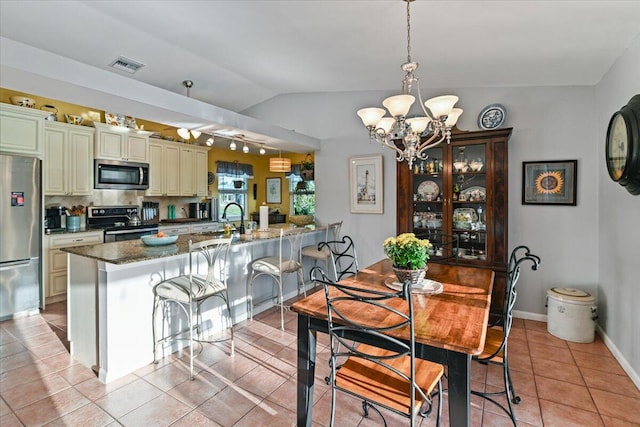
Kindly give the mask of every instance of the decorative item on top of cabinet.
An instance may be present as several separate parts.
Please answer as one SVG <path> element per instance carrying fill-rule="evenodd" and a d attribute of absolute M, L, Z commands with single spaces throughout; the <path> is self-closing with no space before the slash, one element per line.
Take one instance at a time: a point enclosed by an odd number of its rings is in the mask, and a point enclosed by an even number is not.
<path fill-rule="evenodd" d="M 95 148 L 95 158 L 102 159 L 109 159 L 131 161 L 145 163 L 149 163 L 148 145 L 150 132 L 117 126 L 112 126 L 93 122 L 96 129 Z"/>
<path fill-rule="evenodd" d="M 397 233 L 412 232 L 422 238 L 428 238 L 434 246 L 434 253 L 429 262 L 444 263 L 456 262 L 494 270 L 496 274 L 492 305 L 492 318 L 501 313 L 504 296 L 504 283 L 508 258 L 508 194 L 507 143 L 512 131 L 511 127 L 484 131 L 456 131 L 452 133 L 450 145 L 441 145 L 428 150 L 428 158 L 411 171 L 401 164 L 397 165 Z M 444 246 L 450 235 L 459 241 L 458 258 L 438 256 L 438 249 Z"/>

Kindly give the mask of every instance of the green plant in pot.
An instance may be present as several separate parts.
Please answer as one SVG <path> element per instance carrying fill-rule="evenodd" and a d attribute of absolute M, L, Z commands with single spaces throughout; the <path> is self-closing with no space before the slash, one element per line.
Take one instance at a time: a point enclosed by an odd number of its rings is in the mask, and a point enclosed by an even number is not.
<path fill-rule="evenodd" d="M 304 181 L 310 181 L 314 180 L 314 161 L 309 152 L 301 164 L 301 176 Z"/>
<path fill-rule="evenodd" d="M 432 246 L 428 239 L 418 239 L 414 233 L 404 233 L 394 237 L 390 237 L 385 240 L 383 244 L 385 253 L 392 262 L 394 271 L 400 282 L 410 281 L 413 285 L 421 282 L 426 273 L 429 256 L 429 250 Z"/>

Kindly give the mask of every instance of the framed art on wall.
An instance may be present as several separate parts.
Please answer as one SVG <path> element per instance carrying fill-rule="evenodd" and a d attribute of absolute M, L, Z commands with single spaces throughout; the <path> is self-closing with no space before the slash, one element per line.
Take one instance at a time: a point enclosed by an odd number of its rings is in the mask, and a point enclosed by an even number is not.
<path fill-rule="evenodd" d="M 576 206 L 577 174 L 577 160 L 566 160 L 562 161 L 549 161 L 523 162 L 523 177 L 522 204 L 555 205 L 567 205 Z"/>
<path fill-rule="evenodd" d="M 276 177 L 274 178 L 266 178 L 266 203 L 271 204 L 281 204 L 281 178 Z"/>
<path fill-rule="evenodd" d="M 350 204 L 352 213 L 364 213 L 383 214 L 383 182 L 382 155 L 371 156 L 353 157 L 349 159 L 350 175 Z"/>

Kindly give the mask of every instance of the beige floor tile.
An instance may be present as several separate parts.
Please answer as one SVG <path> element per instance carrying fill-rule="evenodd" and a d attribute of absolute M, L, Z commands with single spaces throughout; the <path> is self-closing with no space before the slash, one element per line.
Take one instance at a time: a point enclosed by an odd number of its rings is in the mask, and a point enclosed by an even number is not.
<path fill-rule="evenodd" d="M 601 414 L 616 418 L 633 423 L 640 424 L 640 399 L 621 395 L 601 390 L 591 389 L 591 393 L 596 404 L 598 410 Z"/>
<path fill-rule="evenodd" d="M 236 385 L 249 391 L 254 394 L 263 398 L 267 397 L 285 382 L 290 376 L 290 375 L 275 371 L 268 366 L 257 366 L 256 368 L 242 377 L 235 381 Z"/>
<path fill-rule="evenodd" d="M 535 321 L 526 319 L 525 318 L 524 323 L 525 328 L 527 331 L 532 330 L 543 332 L 547 332 L 547 323 L 545 322 Z"/>
<path fill-rule="evenodd" d="M 622 375 L 626 375 L 625 371 L 622 368 L 614 357 L 610 353 L 601 355 L 596 355 L 591 353 L 587 353 L 579 351 L 572 351 L 573 357 L 576 363 L 580 368 L 584 367 Z"/>
<path fill-rule="evenodd" d="M 3 427 L 23 427 L 23 424 L 14 413 L 8 413 L 8 414 L 1 416 L 0 417 L 0 425 Z"/>
<path fill-rule="evenodd" d="M 38 358 L 34 354 L 29 351 L 25 350 L 0 358 L 0 374 L 10 371 L 14 369 L 29 365 L 34 363 Z"/>
<path fill-rule="evenodd" d="M 5 399 L 0 398 L 0 417 L 8 414 L 12 412 L 11 409 L 4 400 Z"/>
<path fill-rule="evenodd" d="M 539 376 L 535 376 L 535 378 L 538 394 L 541 398 L 568 406 L 594 412 L 596 412 L 596 408 L 592 400 L 591 396 L 587 387 L 556 380 Z"/>
<path fill-rule="evenodd" d="M 189 382 L 190 373 L 188 364 L 184 364 L 177 362 L 169 364 L 144 376 L 144 380 L 150 383 L 161 390 L 165 392 L 188 380 Z M 194 367 L 194 371 L 198 376 L 198 369 Z"/>
<path fill-rule="evenodd" d="M 620 419 L 603 415 L 601 417 L 604 423 L 605 427 L 636 427 L 640 426 L 640 424 L 628 422 Z"/>
<path fill-rule="evenodd" d="M 27 352 L 28 348 L 19 341 L 14 341 L 1 345 L 0 346 L 0 356 L 3 360 L 9 356 L 15 355 L 21 353 Z"/>
<path fill-rule="evenodd" d="M 113 418 L 99 407 L 93 403 L 90 403 L 69 413 L 47 424 L 47 427 L 85 426 L 91 426 L 96 427 L 105 426 L 115 421 Z"/>
<path fill-rule="evenodd" d="M 192 411 L 172 424 L 171 423 L 171 427 L 221 427 L 221 425 L 211 420 L 199 412 L 197 411 Z"/>
<path fill-rule="evenodd" d="M 628 376 L 615 374 L 583 367 L 580 370 L 588 387 L 628 396 L 633 398 L 640 399 L 640 391 L 631 380 Z"/>
<path fill-rule="evenodd" d="M 610 353 L 608 349 L 602 340 L 599 335 L 596 334 L 593 343 L 582 343 L 566 342 L 571 350 L 601 355 L 605 355 Z"/>
<path fill-rule="evenodd" d="M 103 396 L 94 402 L 98 405 L 113 417 L 118 418 L 126 414 L 161 395 L 163 391 L 141 379 L 137 380 Z"/>
<path fill-rule="evenodd" d="M 260 359 L 257 358 L 248 351 L 243 350 L 241 351 L 236 351 L 235 356 L 224 359 L 208 368 L 208 372 L 214 372 L 232 382 L 242 377 L 258 366 Z M 267 356 L 261 360 L 266 360 Z"/>
<path fill-rule="evenodd" d="M 230 426 L 234 424 L 247 414 L 256 405 L 262 401 L 262 399 L 234 385 L 230 385 L 221 391 L 198 407 L 198 411 L 208 418 L 221 425 Z"/>
<path fill-rule="evenodd" d="M 549 360 L 570 364 L 575 363 L 571 352 L 568 347 L 562 348 L 557 346 L 553 346 L 540 343 L 533 343 L 529 343 L 530 352 L 532 360 L 536 359 Z"/>
<path fill-rule="evenodd" d="M 236 423 L 233 427 L 250 427 L 295 426 L 296 424 L 296 415 L 295 410 L 290 410 L 268 401 L 264 401 L 257 405 Z"/>
<path fill-rule="evenodd" d="M 527 341 L 531 343 L 539 343 L 551 346 L 564 348 L 568 348 L 567 341 L 556 337 L 550 334 L 546 331 L 541 331 L 537 329 L 530 329 L 526 331 Z"/>
<path fill-rule="evenodd" d="M 168 394 L 189 406 L 195 408 L 200 405 L 226 387 L 230 383 L 205 370 L 199 373 L 192 381 L 188 380 L 181 383 L 168 391 Z"/>
<path fill-rule="evenodd" d="M 168 426 L 190 412 L 191 408 L 174 398 L 165 394 L 161 395 L 128 413 L 118 420 L 125 426 L 136 426 L 155 427 Z"/>
<path fill-rule="evenodd" d="M 74 386 L 75 388 L 88 398 L 95 401 L 101 397 L 139 379 L 136 375 L 131 374 L 116 380 L 107 384 L 102 383 L 98 378 L 91 378 Z"/>
<path fill-rule="evenodd" d="M 56 374 L 52 374 L 32 381 L 19 384 L 6 391 L 2 391 L 2 397 L 9 406 L 15 411 L 31 404 L 39 400 L 66 389 L 72 386 L 64 379 Z"/>
<path fill-rule="evenodd" d="M 562 404 L 541 399 L 540 404 L 544 427 L 579 427 L 592 426 L 594 427 L 603 425 L 601 418 L 597 413 Z"/>
<path fill-rule="evenodd" d="M 72 388 L 67 389 L 56 393 L 36 402 L 17 411 L 16 416 L 26 425 L 42 425 L 54 420 L 90 403 L 85 397 L 76 390 Z"/>
<path fill-rule="evenodd" d="M 535 375 L 568 382 L 575 384 L 581 385 L 585 384 L 581 373 L 577 366 L 573 363 L 564 363 L 546 359 L 534 358 L 532 361 Z"/>
<path fill-rule="evenodd" d="M 96 377 L 95 373 L 91 369 L 79 364 L 75 364 L 68 367 L 58 371 L 56 373 L 63 378 L 72 385 L 75 385 L 82 382 L 92 378 Z"/>

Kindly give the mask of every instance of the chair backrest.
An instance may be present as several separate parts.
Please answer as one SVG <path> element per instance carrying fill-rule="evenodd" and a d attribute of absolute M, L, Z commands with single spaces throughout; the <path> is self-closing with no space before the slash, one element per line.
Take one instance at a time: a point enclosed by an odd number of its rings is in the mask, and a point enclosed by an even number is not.
<path fill-rule="evenodd" d="M 343 221 L 338 221 L 340 222 L 335 222 L 327 224 L 327 228 L 325 233 L 325 237 L 324 241 L 335 241 L 339 239 L 340 233 L 341 228 Z"/>
<path fill-rule="evenodd" d="M 318 250 L 321 251 L 328 248 L 331 261 L 331 268 L 334 274 L 334 279 L 336 282 L 341 280 L 344 278 L 357 274 L 359 270 L 356 249 L 353 241 L 350 237 L 345 235 L 339 240 L 320 242 L 318 245 Z"/>
<path fill-rule="evenodd" d="M 194 286 L 193 275 L 197 274 L 198 258 L 203 257 L 207 263 L 206 283 L 202 285 L 210 286 L 217 291 L 226 289 L 227 285 L 227 276 L 226 271 L 227 263 L 227 259 L 232 238 L 217 238 L 196 242 L 189 240 L 189 264 L 190 262 L 189 277 L 191 285 Z"/>
<path fill-rule="evenodd" d="M 307 229 L 303 227 L 284 230 L 282 227 L 279 231 L 279 255 L 280 265 L 293 265 L 298 266 L 299 264 L 301 245 L 303 238 Z M 288 243 L 288 249 L 285 247 Z"/>
<path fill-rule="evenodd" d="M 414 385 L 410 389 L 410 405 L 405 416 L 413 416 L 411 408 L 415 408 L 416 394 L 420 400 L 427 400 L 427 394 L 415 383 L 415 355 L 413 302 L 411 295 L 411 287 L 409 282 L 405 283 L 402 291 L 396 292 L 355 287 L 327 281 L 325 276 L 319 280 L 316 274 L 316 282 L 323 284 L 327 305 L 331 355 L 330 364 L 332 372 L 331 378 L 336 379 L 336 371 L 339 367 L 338 363 L 346 358 L 355 358 L 372 362 L 392 377 Z M 391 366 L 388 362 L 405 356 L 409 356 L 410 364 L 408 372 L 403 372 Z M 404 341 L 391 337 L 387 332 L 402 329 L 408 330 L 409 339 Z M 390 351 L 382 354 L 378 351 L 368 351 L 372 347 L 358 345 L 362 343 L 373 343 Z M 332 381 L 332 387 L 354 395 L 354 390 L 345 390 Z M 383 402 L 374 402 L 385 407 Z M 361 313 L 368 313 L 364 317 Z"/>
<path fill-rule="evenodd" d="M 536 271 L 541 261 L 539 257 L 531 253 L 528 247 L 524 246 L 518 246 L 511 253 L 509 261 L 505 284 L 505 298 L 501 322 L 503 329 L 503 341 L 500 347 L 493 355 L 497 354 L 503 350 L 506 344 L 512 324 L 513 316 L 513 310 L 517 296 L 517 289 L 516 285 L 520 275 L 521 264 L 526 261 L 531 262 L 531 269 Z M 524 252 L 521 256 L 520 252 Z"/>

